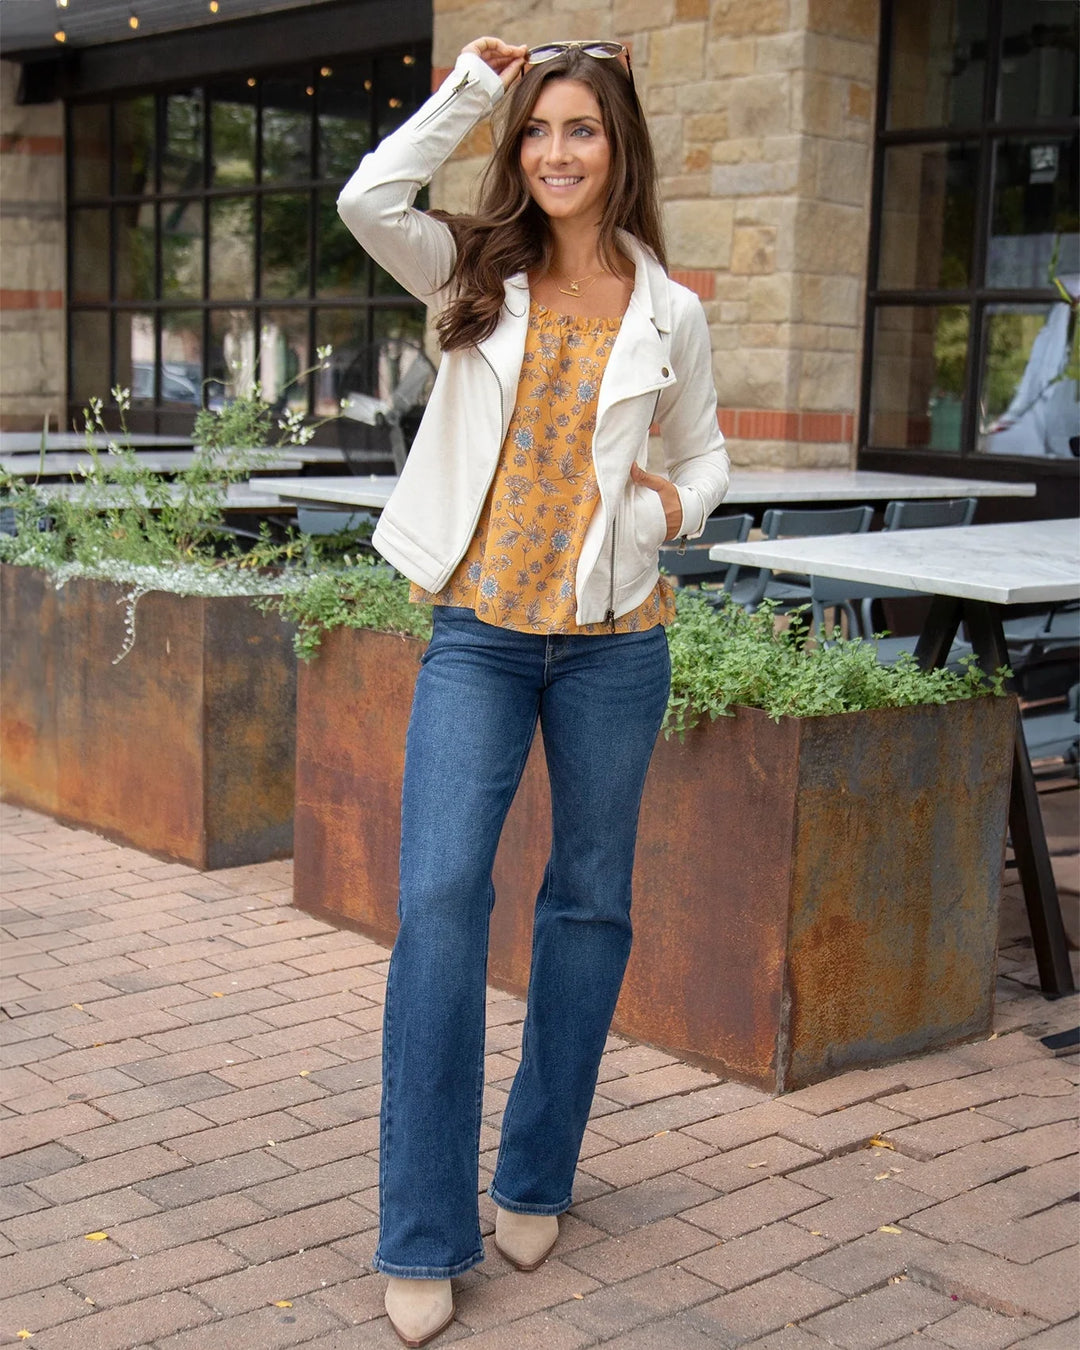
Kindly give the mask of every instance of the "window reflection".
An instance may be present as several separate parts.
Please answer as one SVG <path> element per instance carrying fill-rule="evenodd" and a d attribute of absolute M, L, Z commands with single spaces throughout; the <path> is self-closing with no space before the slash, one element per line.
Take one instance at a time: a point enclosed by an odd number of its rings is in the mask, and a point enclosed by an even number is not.
<path fill-rule="evenodd" d="M 203 185 L 203 99 L 200 91 L 194 90 L 166 96 L 164 100 L 164 117 L 165 135 L 161 174 L 161 191 L 188 193 Z"/>
<path fill-rule="evenodd" d="M 347 178 L 353 173 L 363 155 L 372 148 L 371 125 L 372 116 L 373 66 L 371 60 L 340 66 L 335 64 L 321 68 L 329 71 L 328 75 L 320 75 L 319 86 L 320 115 L 319 120 L 319 160 L 317 172 L 320 178 Z"/>
<path fill-rule="evenodd" d="M 929 289 L 964 286 L 969 282 L 973 247 L 978 156 L 977 146 L 964 144 L 894 146 L 886 150 L 882 207 L 879 285 L 890 288 Z"/>
<path fill-rule="evenodd" d="M 116 318 L 116 363 L 115 384 L 130 390 L 133 406 L 153 404 L 155 397 L 155 338 L 153 313 L 118 311 Z M 162 393 L 170 389 L 173 378 L 162 375 Z M 197 382 L 193 385 L 185 379 L 184 386 L 194 396 L 197 392 Z"/>
<path fill-rule="evenodd" d="M 967 127 L 976 125 L 981 119 L 987 43 L 987 18 L 984 0 L 896 0 L 893 8 L 892 59 L 889 88 L 888 119 L 889 127 Z"/>
<path fill-rule="evenodd" d="M 193 409 L 201 405 L 204 364 L 203 358 L 202 315 L 198 310 L 183 311 L 166 311 L 162 317 L 160 386 L 159 395 L 161 402 Z"/>
<path fill-rule="evenodd" d="M 155 120 L 155 100 L 151 95 L 137 98 L 118 100 L 115 106 L 115 193 L 122 195 L 141 195 L 155 190 L 154 172 Z"/>
<path fill-rule="evenodd" d="M 961 443 L 962 400 L 966 377 L 970 311 L 958 306 L 928 307 L 888 306 L 877 310 L 874 343 L 875 358 L 871 394 L 871 440 L 874 445 L 959 451 Z"/>
<path fill-rule="evenodd" d="M 320 296 L 342 297 L 364 295 L 368 288 L 369 261 L 366 254 L 343 224 L 336 209 L 337 190 L 317 193 L 317 291 Z"/>
<path fill-rule="evenodd" d="M 73 302 L 88 302 L 107 301 L 109 297 L 110 216 L 108 208 L 84 208 L 71 212 L 71 298 Z"/>
<path fill-rule="evenodd" d="M 152 201 L 123 205 L 115 208 L 113 221 L 116 274 L 116 298 L 120 300 L 151 300 L 155 298 L 155 270 L 154 252 L 155 230 L 155 207 Z M 102 262 L 107 268 L 107 258 L 103 257 Z"/>
<path fill-rule="evenodd" d="M 256 331 L 254 315 L 247 310 L 215 310 L 210 313 L 210 335 L 207 364 L 207 375 L 214 384 L 215 394 L 220 387 L 220 397 L 226 402 L 251 395 L 257 378 L 256 355 Z"/>
<path fill-rule="evenodd" d="M 71 105 L 69 117 L 70 135 L 70 179 L 72 195 L 78 198 L 105 197 L 110 191 L 110 104 L 80 103 Z"/>
<path fill-rule="evenodd" d="M 983 453 L 1070 458 L 1080 454 L 1080 355 L 1077 348 L 1076 319 L 1063 299 L 1050 305 L 994 305 L 987 309 L 985 351 L 981 382 L 978 449 Z M 1062 279 L 1072 296 L 1080 295 L 1080 274 Z"/>
<path fill-rule="evenodd" d="M 184 201 L 166 201 L 161 204 L 162 297 L 166 299 L 200 299 L 202 295 L 203 273 L 203 199 Z"/>
<path fill-rule="evenodd" d="M 254 199 L 249 197 L 211 199 L 210 206 L 210 297 L 216 299 L 251 298 L 254 294 L 254 262 L 255 254 L 254 215 Z"/>
<path fill-rule="evenodd" d="M 1080 31 L 1080 10 L 1074 0 L 1004 0 L 1000 82 L 998 91 L 997 114 L 999 121 L 1017 123 L 1074 116 L 1077 112 L 1078 54 Z"/>
<path fill-rule="evenodd" d="M 211 178 L 214 186 L 248 185 L 255 181 L 256 115 L 256 91 L 240 79 L 217 84 L 207 91 L 211 99 Z"/>
<path fill-rule="evenodd" d="M 1078 137 L 1050 137 L 1006 139 L 998 145 L 994 166 L 993 214 L 987 264 L 987 284 L 997 287 L 1045 287 L 1049 282 L 1052 259 L 1059 274 L 1080 271 L 1080 241 L 1077 234 L 1080 175 L 1078 171 Z"/>
<path fill-rule="evenodd" d="M 312 122 L 314 86 L 309 78 L 267 80 L 263 82 L 263 148 L 262 181 L 270 183 L 303 181 L 310 176 Z"/>
<path fill-rule="evenodd" d="M 73 312 L 70 322 L 69 353 L 71 374 L 70 397 L 79 409 L 85 407 L 91 397 L 105 398 L 111 383 L 110 356 L 111 351 L 110 328 L 110 315 L 103 311 Z"/>
<path fill-rule="evenodd" d="M 308 342 L 308 312 L 304 310 L 268 310 L 263 313 L 260 340 L 259 378 L 264 397 L 277 413 L 289 409 L 306 415 L 308 409 L 307 380 L 297 378 L 313 363 Z"/>
<path fill-rule="evenodd" d="M 262 266 L 261 295 L 270 298 L 294 298 L 307 296 L 309 285 L 309 224 L 310 200 L 307 194 L 269 194 L 262 198 L 261 248 Z"/>

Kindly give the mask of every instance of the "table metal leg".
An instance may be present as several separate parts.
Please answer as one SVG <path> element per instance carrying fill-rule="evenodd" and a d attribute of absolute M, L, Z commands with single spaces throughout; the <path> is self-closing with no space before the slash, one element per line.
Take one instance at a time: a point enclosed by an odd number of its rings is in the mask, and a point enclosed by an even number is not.
<path fill-rule="evenodd" d="M 1015 731 L 1009 821 L 1013 848 L 1025 898 L 1042 991 L 1047 998 L 1056 998 L 1075 991 L 1057 890 L 1048 849 L 1038 795 L 1021 723 L 1018 717 Z M 980 601 L 966 601 L 963 609 L 972 646 L 981 667 L 989 674 L 1009 663 L 999 607 Z"/>
<path fill-rule="evenodd" d="M 933 596 L 915 651 L 915 657 L 922 669 L 927 670 L 943 666 L 946 662 L 962 616 L 963 602 L 959 599 L 948 596 Z"/>

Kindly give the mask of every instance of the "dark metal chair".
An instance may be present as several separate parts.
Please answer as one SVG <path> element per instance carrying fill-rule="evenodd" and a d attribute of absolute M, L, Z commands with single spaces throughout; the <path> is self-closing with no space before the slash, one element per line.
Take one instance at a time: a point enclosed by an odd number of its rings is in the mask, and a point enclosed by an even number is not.
<path fill-rule="evenodd" d="M 700 588 L 704 584 L 721 585 L 725 591 L 733 584 L 739 568 L 737 564 L 711 560 L 708 555 L 709 547 L 715 543 L 746 542 L 753 522 L 752 516 L 746 514 L 709 518 L 700 536 L 687 544 L 686 549 L 664 548 L 660 549 L 660 565 L 678 587 L 691 586 Z"/>
<path fill-rule="evenodd" d="M 761 532 L 766 539 L 793 538 L 867 532 L 873 516 L 873 507 L 863 506 L 834 509 L 803 509 L 771 508 L 764 513 Z M 733 587 L 732 598 L 752 611 L 765 599 L 774 601 L 781 612 L 809 604 L 815 606 L 811 577 L 788 573 L 776 574 L 768 569 L 760 569 L 756 575 Z M 843 608 L 847 614 L 852 631 L 857 631 L 857 622 L 854 610 L 843 597 L 833 601 L 826 601 L 820 611 L 814 610 L 814 623 L 824 629 L 824 608 L 835 607 Z M 843 590 L 849 583 L 835 583 Z"/>

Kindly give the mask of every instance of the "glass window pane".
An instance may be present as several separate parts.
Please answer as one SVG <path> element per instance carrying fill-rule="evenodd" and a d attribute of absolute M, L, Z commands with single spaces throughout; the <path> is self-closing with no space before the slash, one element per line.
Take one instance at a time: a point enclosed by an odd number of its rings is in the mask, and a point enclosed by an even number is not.
<path fill-rule="evenodd" d="M 267 183 L 304 181 L 312 177 L 311 152 L 312 119 L 314 104 L 312 77 L 300 76 L 290 79 L 270 79 L 263 81 L 263 154 L 262 181 Z"/>
<path fill-rule="evenodd" d="M 1080 269 L 1080 253 L 1077 231 L 1080 220 L 1080 175 L 1078 167 L 1080 140 L 1075 137 L 1020 138 L 999 143 L 995 158 L 993 213 L 987 265 L 987 285 L 1003 287 L 1047 287 L 1050 264 L 1056 252 L 1057 275 L 1075 275 Z"/>
<path fill-rule="evenodd" d="M 430 82 L 430 70 L 419 61 L 416 51 L 380 56 L 375 62 L 374 85 L 378 141 L 400 126 L 420 105 L 429 91 L 424 88 L 424 81 Z"/>
<path fill-rule="evenodd" d="M 166 311 L 162 313 L 161 358 L 161 402 L 176 407 L 193 409 L 201 404 L 204 373 L 205 368 L 202 345 L 202 313 L 196 310 L 183 311 Z"/>
<path fill-rule="evenodd" d="M 254 203 L 252 198 L 219 198 L 210 201 L 210 298 L 215 299 L 245 299 L 254 296 L 254 262 L 255 258 Z"/>
<path fill-rule="evenodd" d="M 263 313 L 260 340 L 260 382 L 264 397 L 277 414 L 287 409 L 298 411 L 306 416 L 308 411 L 307 378 L 298 379 L 313 363 L 308 342 L 308 314 L 306 310 L 270 310 Z"/>
<path fill-rule="evenodd" d="M 110 214 L 108 208 L 81 208 L 72 212 L 70 245 L 71 259 L 71 299 L 74 303 L 109 300 Z"/>
<path fill-rule="evenodd" d="M 151 407 L 155 399 L 154 376 L 155 346 L 154 317 L 152 313 L 119 311 L 116 316 L 116 385 L 130 389 L 133 407 Z"/>
<path fill-rule="evenodd" d="M 189 192 L 203 186 L 203 130 L 204 108 L 201 90 L 193 90 L 170 95 L 165 98 L 165 138 L 161 171 L 161 190 L 167 192 Z"/>
<path fill-rule="evenodd" d="M 294 298 L 307 296 L 309 287 L 309 222 L 310 200 L 307 194 L 269 194 L 262 198 L 262 276 L 261 295 L 270 298 Z"/>
<path fill-rule="evenodd" d="M 328 370 L 316 372 L 316 416 L 329 416 L 339 408 L 341 399 L 354 391 L 388 398 L 411 365 L 423 351 L 425 312 L 422 308 L 406 309 L 361 309 L 320 311 L 316 321 L 317 346 L 330 345 L 333 349 Z"/>
<path fill-rule="evenodd" d="M 207 390 L 210 399 L 220 395 L 226 402 L 251 394 L 256 380 L 256 329 L 254 315 L 246 310 L 217 310 L 210 313 L 210 342 L 207 366 L 207 374 L 213 383 Z"/>
<path fill-rule="evenodd" d="M 1076 344 L 1076 328 L 1071 335 L 1069 307 L 1063 300 L 1049 305 L 996 305 L 986 308 L 984 358 L 981 377 L 978 451 L 994 454 L 1073 458 L 1078 452 L 1080 425 L 1080 356 Z"/>
<path fill-rule="evenodd" d="M 122 300 L 152 300 L 155 296 L 155 268 L 154 255 L 155 233 L 155 208 L 152 202 L 140 202 L 114 207 L 113 222 L 116 274 L 116 298 Z"/>
<path fill-rule="evenodd" d="M 71 105 L 70 114 L 71 142 L 70 146 L 71 188 L 73 198 L 101 197 L 109 195 L 110 185 L 109 104 L 79 103 Z"/>
<path fill-rule="evenodd" d="M 878 285 L 890 288 L 922 288 L 963 287 L 969 283 L 973 247 L 978 159 L 976 146 L 932 144 L 890 147 L 885 153 Z"/>
<path fill-rule="evenodd" d="M 961 441 L 962 401 L 966 375 L 970 311 L 961 306 L 929 307 L 883 306 L 876 310 L 872 358 L 870 443 L 877 447 L 906 447 L 959 452 Z"/>
<path fill-rule="evenodd" d="M 372 62 L 366 61 L 342 66 L 335 65 L 322 67 L 330 74 L 320 74 L 319 89 L 319 162 L 317 172 L 321 178 L 349 178 L 363 156 L 371 149 L 371 132 L 373 73 Z"/>
<path fill-rule="evenodd" d="M 203 201 L 198 199 L 185 201 L 164 201 L 161 205 L 162 295 L 164 299 L 201 299 L 203 290 Z"/>
<path fill-rule="evenodd" d="M 91 397 L 107 399 L 110 385 L 110 339 L 109 316 L 106 312 L 72 312 L 70 320 L 70 336 L 71 400 L 83 408 Z"/>
<path fill-rule="evenodd" d="M 255 181 L 256 109 L 256 89 L 241 78 L 216 84 L 207 91 L 211 104 L 211 181 L 214 186 L 247 185 Z"/>
<path fill-rule="evenodd" d="M 1005 0 L 1003 14 L 1001 77 L 998 91 L 997 116 L 1000 121 L 1013 123 L 1047 119 L 1064 119 L 1077 114 L 1078 50 L 1080 43 L 1080 10 L 1074 0 Z"/>
<path fill-rule="evenodd" d="M 986 61 L 987 23 L 985 0 L 896 0 L 893 8 L 892 55 L 889 86 L 888 123 L 890 128 L 911 127 L 971 127 L 981 120 Z"/>
<path fill-rule="evenodd" d="M 115 192 L 119 195 L 141 195 L 155 192 L 155 100 L 151 95 L 128 99 L 118 99 L 115 104 Z"/>
<path fill-rule="evenodd" d="M 317 210 L 317 292 L 323 296 L 350 296 L 360 298 L 368 295 L 369 257 L 341 220 L 336 209 L 337 191 L 318 193 Z"/>

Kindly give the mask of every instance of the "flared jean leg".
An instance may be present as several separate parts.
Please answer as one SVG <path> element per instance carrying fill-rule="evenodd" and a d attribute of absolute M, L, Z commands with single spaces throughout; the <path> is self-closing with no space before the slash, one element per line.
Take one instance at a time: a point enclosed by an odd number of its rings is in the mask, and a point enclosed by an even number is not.
<path fill-rule="evenodd" d="M 469 611 L 437 609 L 434 635 L 419 675 L 407 739 L 403 792 L 399 927 L 390 965 L 384 1018 L 383 1085 L 380 1143 L 380 1237 L 373 1264 L 386 1274 L 409 1278 L 448 1278 L 484 1259 L 478 1214 L 478 1155 L 482 1097 L 488 928 L 493 895 L 491 873 L 499 836 L 526 760 L 534 731 L 543 669 L 544 639 L 503 633 L 479 623 Z"/>
<path fill-rule="evenodd" d="M 670 675 L 666 636 L 659 627 L 640 634 L 564 639 L 558 659 L 549 663 L 549 681 L 542 698 L 540 716 L 551 787 L 553 822 L 553 848 L 536 904 L 532 961 L 521 1061 L 505 1109 L 499 1158 L 489 1193 L 501 1207 L 522 1213 L 558 1214 L 570 1206 L 574 1174 L 604 1048 L 631 945 L 631 881 L 639 810 L 646 774 L 667 701 Z"/>

